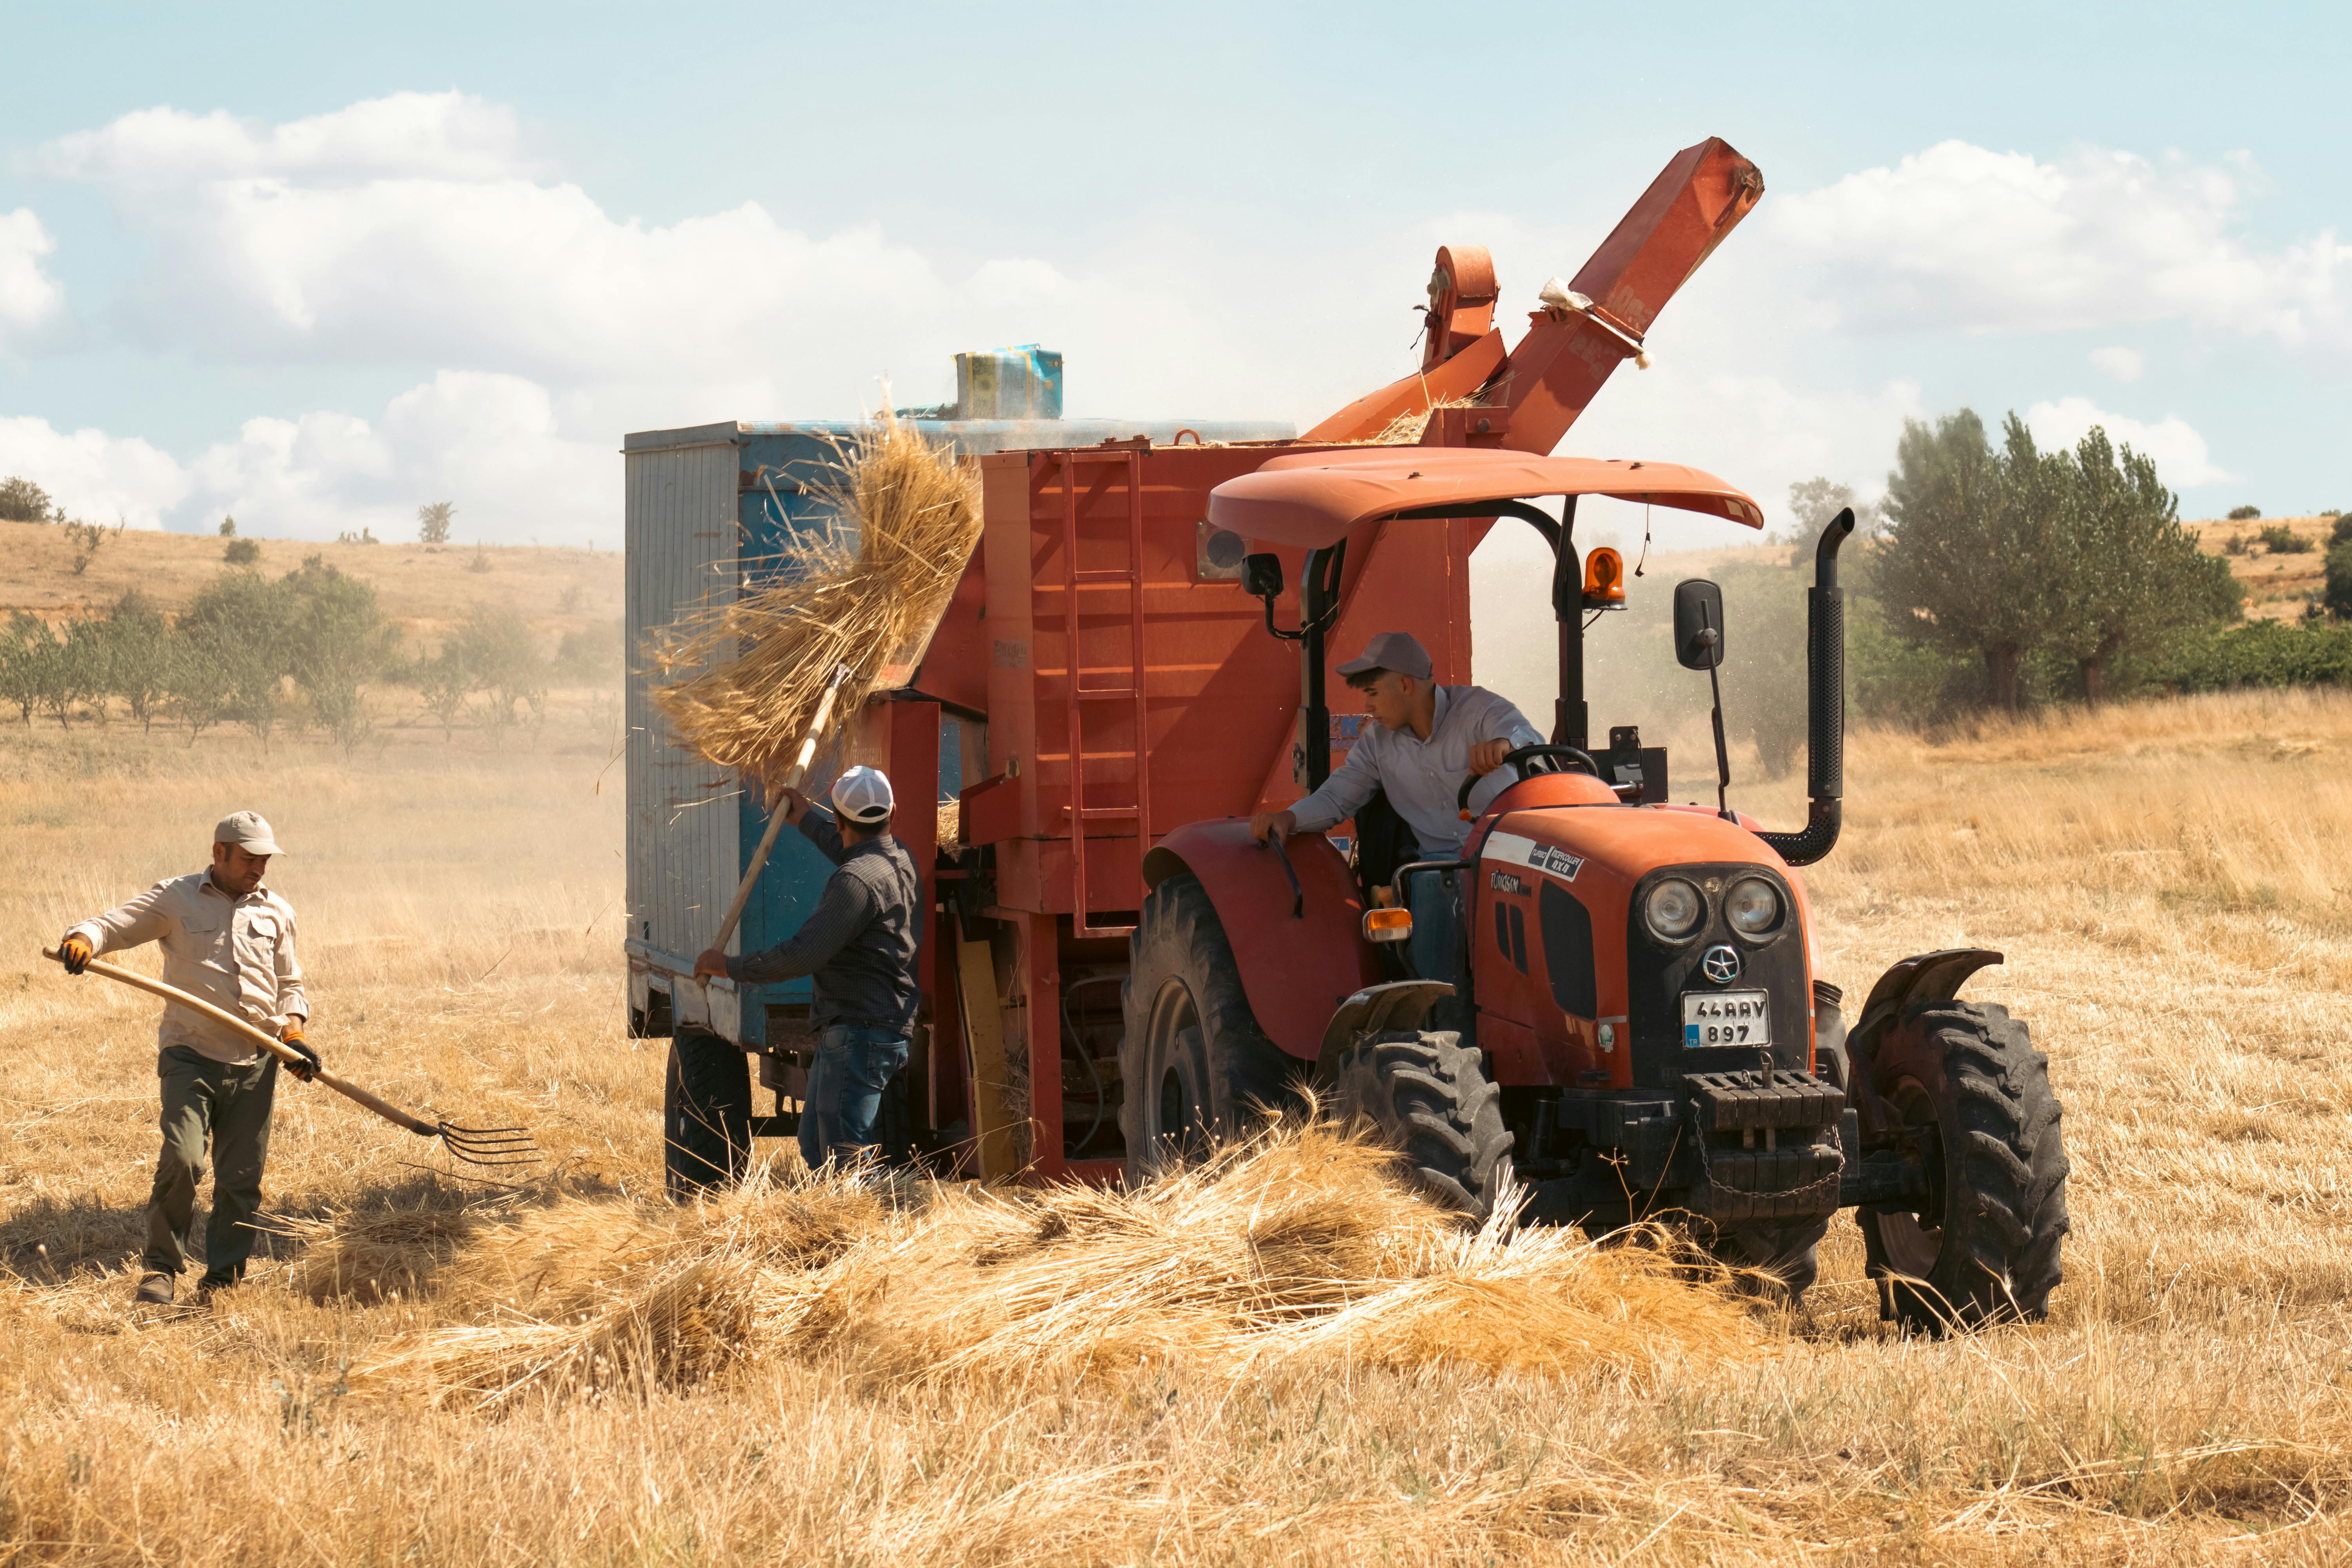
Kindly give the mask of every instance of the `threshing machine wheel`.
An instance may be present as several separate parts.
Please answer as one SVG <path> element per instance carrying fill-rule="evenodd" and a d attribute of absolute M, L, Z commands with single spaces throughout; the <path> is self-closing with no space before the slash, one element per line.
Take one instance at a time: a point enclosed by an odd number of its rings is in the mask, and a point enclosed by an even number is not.
<path fill-rule="evenodd" d="M 1412 1178 L 1434 1199 L 1483 1223 L 1490 1213 L 1511 1173 L 1512 1135 L 1502 1116 L 1500 1089 L 1487 1079 L 1479 1052 L 1463 1046 L 1456 1032 L 1394 1031 L 1364 1035 L 1340 1056 L 1336 1075 L 1336 1099 L 1342 1116 L 1366 1118 L 1403 1154 Z"/>
<path fill-rule="evenodd" d="M 673 1035 L 665 1085 L 664 1160 L 667 1191 L 674 1200 L 683 1201 L 708 1188 L 740 1180 L 748 1163 L 751 1142 L 749 1124 L 753 1107 L 748 1058 L 742 1049 L 721 1037 L 700 1030 L 682 1027 Z"/>
<path fill-rule="evenodd" d="M 1181 870 L 1164 879 L 1147 895 L 1132 941 L 1130 968 L 1122 991 L 1125 1026 L 1118 1049 L 1124 1093 L 1120 1113 L 1129 1181 L 1139 1182 L 1255 1128 L 1259 1108 L 1283 1110 L 1311 1065 L 1292 1058 L 1263 1033 L 1249 1005 L 1229 940 L 1206 890 L 1194 874 Z"/>
<path fill-rule="evenodd" d="M 2011 1319 L 2041 1320 L 2063 1275 L 2059 1248 L 2070 1226 L 2063 1187 L 2069 1167 L 2060 1129 L 2062 1108 L 2050 1085 L 2046 1056 L 2033 1048 L 2026 1026 L 2000 1006 L 1952 1001 L 1922 1005 L 1882 1034 L 1857 1072 L 1908 1128 L 1920 1129 L 1935 1160 L 1929 1208 L 1921 1215 L 1864 1207 L 1857 1215 L 1864 1237 L 1868 1272 L 1881 1280 L 1883 1313 L 1911 1328 L 1932 1331 Z"/>

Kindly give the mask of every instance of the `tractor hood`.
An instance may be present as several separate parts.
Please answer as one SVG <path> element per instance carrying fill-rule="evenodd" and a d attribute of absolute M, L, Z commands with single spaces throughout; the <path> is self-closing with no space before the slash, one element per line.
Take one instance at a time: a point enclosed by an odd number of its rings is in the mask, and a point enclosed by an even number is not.
<path fill-rule="evenodd" d="M 1687 1049 L 1682 1037 L 1685 995 L 1733 993 L 1753 1006 L 1761 995 L 1771 1016 L 1770 1042 L 1783 1065 L 1794 1070 L 1811 1064 L 1811 928 L 1801 882 L 1751 827 L 1699 808 L 1547 804 L 1545 786 L 1531 780 L 1507 792 L 1472 840 L 1477 865 L 1465 888 L 1466 932 L 1481 951 L 1476 959 L 1482 1046 L 1525 1058 L 1505 1065 L 1528 1081 L 1633 1089 L 1672 1089 L 1686 1072 L 1752 1068 L 1756 1054 Z M 1660 938 L 1644 921 L 1641 905 L 1657 884 L 1675 877 L 1688 881 L 1698 893 L 1702 915 L 1679 939 Z M 1726 894 L 1753 874 L 1781 893 L 1781 913 L 1769 931 L 1738 933 L 1727 922 Z"/>

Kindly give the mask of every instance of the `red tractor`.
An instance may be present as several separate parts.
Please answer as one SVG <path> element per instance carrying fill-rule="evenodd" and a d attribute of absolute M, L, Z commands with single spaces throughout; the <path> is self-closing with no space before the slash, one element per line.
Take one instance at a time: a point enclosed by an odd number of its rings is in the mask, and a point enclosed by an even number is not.
<path fill-rule="evenodd" d="M 1592 743 L 1583 679 L 1584 616 L 1622 592 L 1613 551 L 1581 564 L 1573 536 L 1578 497 L 1599 494 L 1756 524 L 1755 503 L 1713 477 L 1686 468 L 1428 447 L 1296 453 L 1214 487 L 1207 521 L 1255 542 L 1244 585 L 1265 600 L 1268 630 L 1283 584 L 1275 545 L 1305 552 L 1298 642 L 1308 738 L 1329 732 L 1321 708 L 1328 603 L 1351 535 L 1493 517 L 1533 525 L 1553 549 L 1559 689 L 1550 744 L 1522 747 L 1507 759 L 1518 776 L 1475 817 L 1460 854 L 1396 862 L 1378 808 L 1360 812 L 1350 856 L 1321 834 L 1261 844 L 1238 817 L 1178 827 L 1150 850 L 1124 995 L 1123 1128 L 1130 1173 L 1147 1173 L 1198 1142 L 1239 1133 L 1304 1085 L 1386 1132 L 1426 1189 L 1474 1215 L 1488 1212 L 1511 1173 L 1528 1191 L 1527 1216 L 1606 1233 L 1647 1216 L 1679 1219 L 1717 1256 L 1800 1293 L 1816 1276 L 1816 1247 L 1835 1211 L 1855 1208 L 1886 1315 L 1920 1327 L 2042 1316 L 2061 1277 L 2067 1163 L 2045 1058 L 2003 1007 L 1958 1000 L 1962 982 L 2000 955 L 1982 949 L 1936 952 L 1897 963 L 1873 987 L 1850 1034 L 1822 966 L 1801 868 L 1831 852 L 1842 820 L 1843 616 L 1837 555 L 1854 521 L 1844 512 L 1821 536 L 1809 605 L 1811 815 L 1801 831 L 1776 833 L 1720 805 L 1727 774 L 1719 694 L 1714 710 L 1719 805 L 1675 805 L 1664 798 L 1664 756 L 1626 726 Z M 1674 629 L 1679 662 L 1713 679 L 1726 647 L 1721 595 L 1711 582 L 1676 587 Z M 1311 1060 L 1276 1043 L 1257 1012 L 1337 990 Z M 1309 788 L 1329 773 L 1328 743 L 1305 759 Z"/>

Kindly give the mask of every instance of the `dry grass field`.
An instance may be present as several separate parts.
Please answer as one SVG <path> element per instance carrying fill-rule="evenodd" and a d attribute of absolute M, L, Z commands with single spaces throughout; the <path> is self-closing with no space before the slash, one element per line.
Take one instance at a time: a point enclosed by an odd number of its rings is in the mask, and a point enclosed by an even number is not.
<path fill-rule="evenodd" d="M 17 866 L 0 907 L 0 1563 L 2332 1563 L 2352 1554 L 2352 693 L 2233 696 L 2113 708 L 1939 738 L 1856 736 L 1845 844 L 1813 875 L 1830 975 L 1853 994 L 1907 951 L 1981 942 L 2009 954 L 1971 988 L 2031 1019 L 2066 1106 L 2075 1228 L 2052 1321 L 1943 1343 L 1895 1337 L 1879 1324 L 1851 1221 L 1837 1222 L 1808 1315 L 1773 1318 L 1559 1237 L 1455 1237 L 1351 1148 L 1317 1133 L 1157 1192 L 1006 1198 L 799 1183 L 782 1156 L 770 1185 L 686 1211 L 655 1201 L 662 1044 L 624 1037 L 619 782 L 579 700 L 530 748 L 411 733 L 350 764 L 329 747 L 53 727 L 0 731 L 0 819 Z M 279 1227 L 247 1285 L 205 1305 L 141 1314 L 128 1301 L 153 1147 L 152 1002 L 37 959 L 69 920 L 200 861 L 208 824 L 237 805 L 261 809 L 292 851 L 270 873 L 300 912 L 320 1042 L 335 1068 L 403 1102 L 532 1124 L 561 1165 L 516 1191 L 458 1178 L 424 1144 L 320 1092 L 284 1086 L 268 1188 Z M 1742 798 L 1777 821 L 1798 816 L 1792 781 Z"/>

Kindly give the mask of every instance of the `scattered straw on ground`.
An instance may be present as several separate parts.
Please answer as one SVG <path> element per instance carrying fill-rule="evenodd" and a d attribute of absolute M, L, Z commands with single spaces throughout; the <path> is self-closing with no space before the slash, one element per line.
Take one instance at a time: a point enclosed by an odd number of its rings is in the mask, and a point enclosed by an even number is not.
<path fill-rule="evenodd" d="M 688 614 L 650 638 L 646 652 L 655 673 L 667 681 L 651 692 L 677 744 L 719 765 L 763 781 L 789 763 L 838 667 L 852 671 L 834 711 L 854 713 L 889 661 L 908 657 L 937 624 L 978 542 L 981 521 L 977 473 L 887 413 L 875 426 L 837 447 L 836 480 L 823 492 L 857 539 L 855 556 L 834 533 L 796 544 L 766 585 L 731 603 Z"/>
<path fill-rule="evenodd" d="M 1721 1281 L 1695 1280 L 1645 1247 L 1600 1247 L 1562 1230 L 1513 1232 L 1501 1221 L 1475 1233 L 1393 1179 L 1389 1153 L 1326 1124 L 1290 1128 L 1133 1192 L 1063 1187 L 1023 1194 L 932 1185 L 889 1193 L 877 1176 L 762 1179 L 691 1207 L 572 1200 L 470 1235 L 433 1282 L 444 1324 L 398 1342 L 355 1376 L 356 1384 L 466 1408 L 499 1407 L 530 1392 L 698 1384 L 751 1362 L 841 1360 L 888 1385 L 1015 1384 L 1173 1367 L 1226 1376 L 1287 1366 L 1525 1370 L 1642 1383 L 1665 1360 L 1742 1361 L 1759 1352 L 1765 1331 Z"/>

